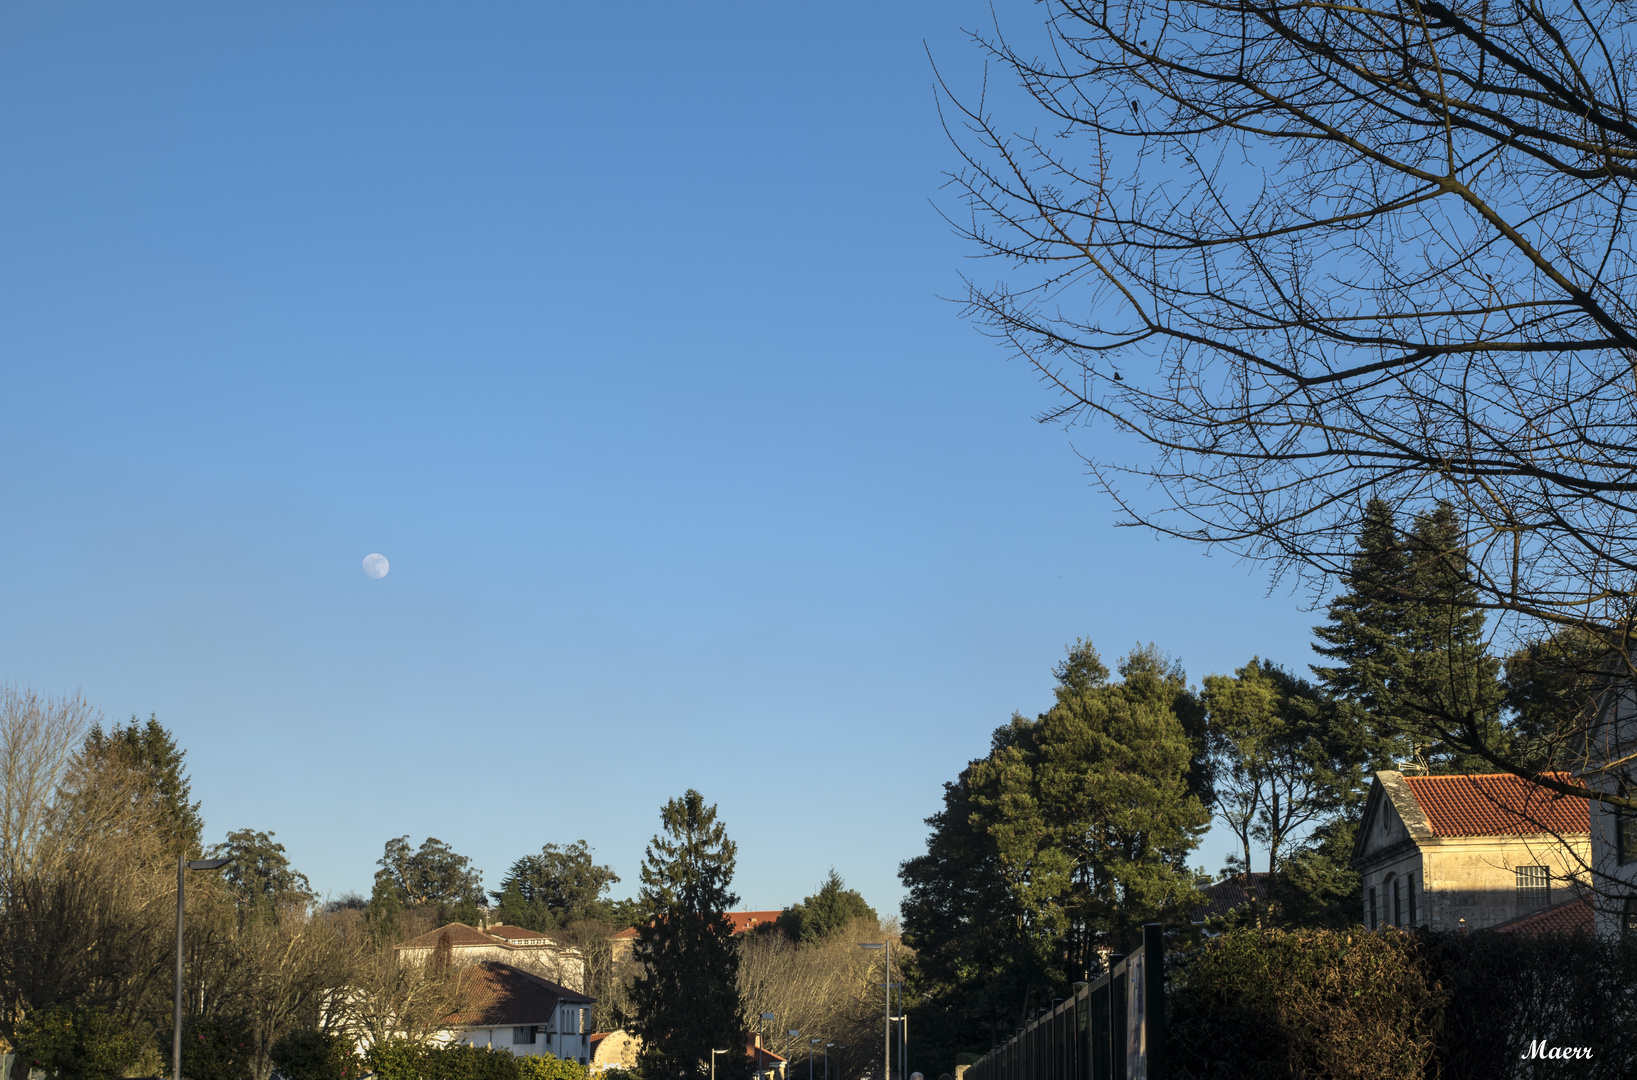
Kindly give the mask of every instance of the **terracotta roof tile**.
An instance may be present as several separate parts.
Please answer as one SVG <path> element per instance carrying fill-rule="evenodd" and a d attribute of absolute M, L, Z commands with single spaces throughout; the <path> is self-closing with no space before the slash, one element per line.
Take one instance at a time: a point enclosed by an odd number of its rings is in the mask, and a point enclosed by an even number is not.
<path fill-rule="evenodd" d="M 533 974 L 506 964 L 491 961 L 475 964 L 463 970 L 466 1007 L 449 1019 L 450 1025 L 460 1027 L 496 1027 L 550 1024 L 560 1003 L 591 1004 L 594 999 Z"/>
<path fill-rule="evenodd" d="M 463 923 L 451 923 L 421 935 L 397 946 L 398 949 L 415 948 L 436 948 L 440 940 L 447 934 L 452 947 L 476 945 L 498 945 L 503 943 L 498 939 Z"/>
<path fill-rule="evenodd" d="M 1588 897 L 1578 897 L 1567 902 L 1519 918 L 1492 928 L 1496 933 L 1547 934 L 1576 934 L 1591 935 L 1594 931 L 1594 910 Z"/>
<path fill-rule="evenodd" d="M 783 911 L 777 910 L 767 910 L 763 911 L 742 911 L 725 913 L 732 926 L 732 933 L 736 935 L 760 925 L 775 923 Z M 635 939 L 638 935 L 637 927 L 631 927 L 612 935 L 610 939 Z"/>
<path fill-rule="evenodd" d="M 1444 836 L 1523 835 L 1550 832 L 1562 834 L 1585 834 L 1589 832 L 1589 813 L 1587 800 L 1557 795 L 1511 774 L 1404 776 L 1404 780 L 1426 816 L 1434 834 Z"/>

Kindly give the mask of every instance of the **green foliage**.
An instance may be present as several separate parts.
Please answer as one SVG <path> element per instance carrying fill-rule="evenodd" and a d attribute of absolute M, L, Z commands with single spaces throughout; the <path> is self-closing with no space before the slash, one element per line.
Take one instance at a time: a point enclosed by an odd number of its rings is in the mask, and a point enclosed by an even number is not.
<path fill-rule="evenodd" d="M 715 812 L 697 791 L 691 790 L 667 803 L 662 811 L 663 832 L 648 845 L 641 871 L 641 900 L 653 918 L 640 924 L 632 958 L 643 968 L 631 985 L 630 997 L 637 1011 L 633 1027 L 642 1040 L 641 1067 L 646 1076 L 662 1078 L 696 1077 L 710 1066 L 710 1050 L 743 1045 L 742 1004 L 737 984 L 739 952 L 724 914 L 739 900 L 730 890 L 737 850 Z M 734 1052 L 717 1060 L 717 1077 L 733 1080 L 749 1073 L 749 1058 Z"/>
<path fill-rule="evenodd" d="M 1268 662 L 1254 659 L 1230 676 L 1207 676 L 1203 695 L 1216 765 L 1217 813 L 1240 842 L 1242 869 L 1251 870 L 1253 842 L 1267 851 L 1267 871 L 1277 873 L 1282 867 L 1281 856 L 1291 839 L 1338 816 L 1351 817 L 1363 799 L 1361 746 L 1339 712 L 1308 683 Z"/>
<path fill-rule="evenodd" d="M 423 1046 L 404 1039 L 388 1039 L 375 1042 L 364 1053 L 365 1064 L 382 1080 L 423 1080 L 425 1069 L 424 1061 L 426 1050 Z"/>
<path fill-rule="evenodd" d="M 182 1037 L 182 1075 L 188 1080 L 245 1080 L 250 1077 L 255 1054 L 253 1040 L 248 1025 L 237 1016 L 198 1018 L 184 1022 Z M 168 1038 L 162 1043 L 167 1071 L 171 1068 L 169 1056 L 171 1047 Z"/>
<path fill-rule="evenodd" d="M 404 905 L 399 896 L 399 891 L 387 877 L 377 874 L 366 910 L 366 918 L 373 940 L 377 946 L 396 943 L 400 935 Z"/>
<path fill-rule="evenodd" d="M 1181 920 L 1197 896 L 1186 859 L 1209 820 L 1195 768 L 1203 753 L 1183 715 L 1202 716 L 1181 669 L 1152 647 L 1135 649 L 1120 665 L 1122 681 L 1114 683 L 1089 642 L 1078 642 L 1057 670 L 1056 704 L 1034 721 L 1018 716 L 994 733 L 988 757 L 970 763 L 955 782 L 945 785 L 944 808 L 931 818 L 927 854 L 903 863 L 905 942 L 917 950 L 909 974 L 927 1000 L 916 1029 L 950 1042 L 933 1048 L 936 1056 L 988 1048 L 1004 1038 L 1030 1009 L 1064 993 L 1094 965 L 1100 944 L 1124 953 L 1138 938 L 1143 921 Z"/>
<path fill-rule="evenodd" d="M 117 1021 L 104 1009 L 62 1005 L 28 1012 L 17 1026 L 14 1042 L 17 1061 L 13 1075 L 26 1076 L 29 1069 L 40 1069 L 50 1078 L 61 1080 L 108 1080 L 121 1075 L 141 1058 L 145 1047 L 144 1040 Z"/>
<path fill-rule="evenodd" d="M 502 922 L 544 932 L 581 919 L 612 921 L 612 905 L 603 898 L 610 886 L 620 880 L 610 867 L 596 864 L 584 839 L 565 846 L 545 844 L 538 855 L 524 856 L 512 864 L 498 891 L 490 894 L 498 904 L 497 915 Z"/>
<path fill-rule="evenodd" d="M 444 841 L 428 837 L 417 850 L 410 849 L 408 835 L 386 841 L 376 877 L 376 893 L 390 892 L 404 907 L 435 905 L 452 909 L 464 902 L 479 906 L 485 899 L 480 883 L 480 876 L 468 857 L 456 854 Z"/>
<path fill-rule="evenodd" d="M 1168 997 L 1167 1073 L 1179 1080 L 1238 1080 L 1243 1077 L 1298 1077 L 1487 1080 L 1494 1077 L 1579 1075 L 1597 1080 L 1623 1080 L 1637 1074 L 1637 948 L 1630 942 L 1605 941 L 1586 936 L 1340 931 L 1239 930 L 1211 940 L 1191 956 L 1173 959 Z M 1560 1061 L 1537 1062 L 1538 1071 L 1518 1072 L 1518 1062 L 1532 1041 L 1591 1048 L 1594 1056 L 1572 1073 Z"/>
<path fill-rule="evenodd" d="M 856 890 L 847 889 L 833 867 L 818 892 L 784 910 L 779 916 L 778 926 L 791 940 L 803 943 L 812 943 L 839 931 L 858 919 L 879 920 L 877 913 Z"/>
<path fill-rule="evenodd" d="M 1563 768 L 1571 761 L 1585 724 L 1605 708 L 1605 696 L 1622 681 L 1610 677 L 1610 649 L 1605 642 L 1585 631 L 1569 629 L 1521 648 L 1506 660 L 1504 674 L 1506 705 L 1512 714 L 1514 756 L 1529 768 Z"/>
<path fill-rule="evenodd" d="M 1274 887 L 1274 923 L 1283 926 L 1338 929 L 1359 925 L 1362 907 L 1361 876 L 1349 866 L 1359 822 L 1354 815 L 1343 815 L 1333 818 L 1313 831 L 1299 848 L 1284 860 Z"/>
<path fill-rule="evenodd" d="M 1499 680 L 1500 663 L 1488 654 L 1484 639 L 1485 616 L 1468 575 L 1463 531 L 1453 509 L 1445 503 L 1415 518 L 1409 531 L 1401 531 L 1388 504 L 1378 499 L 1367 504 L 1356 551 L 1343 578 L 1345 589 L 1330 605 L 1328 624 L 1314 628 L 1317 653 L 1335 662 L 1333 666 L 1313 666 L 1313 672 L 1363 734 L 1365 754 L 1375 768 L 1388 768 L 1423 751 L 1433 771 L 1480 771 L 1493 767 L 1470 749 L 1479 744 L 1501 749 L 1507 744 L 1499 717 L 1505 691 Z"/>
<path fill-rule="evenodd" d="M 519 1070 L 520 1080 L 587 1080 L 588 1074 L 587 1069 L 576 1061 L 563 1059 L 547 1053 L 519 1058 Z M 606 1073 L 599 1080 L 607 1080 Z"/>
<path fill-rule="evenodd" d="M 1435 1028 L 1444 996 L 1433 988 L 1412 936 L 1400 933 L 1256 930 L 1234 930 L 1207 943 L 1200 952 L 1173 974 L 1166 1062 L 1172 1075 L 1189 1080 L 1259 1076 L 1320 1076 L 1344 1080 L 1422 1080 L 1433 1057 Z"/>
<path fill-rule="evenodd" d="M 353 1080 L 362 1075 L 364 1066 L 350 1038 L 339 1033 L 316 1030 L 303 1030 L 288 1034 L 273 1043 L 270 1055 L 273 1065 L 289 1080 Z"/>
<path fill-rule="evenodd" d="M 243 829 L 229 832 L 225 843 L 214 845 L 210 850 L 211 857 L 227 857 L 233 859 L 221 872 L 221 880 L 232 890 L 241 909 L 269 912 L 290 902 L 308 903 L 315 896 L 305 875 L 293 869 L 282 845 L 273 840 L 274 833 Z"/>
<path fill-rule="evenodd" d="M 172 735 L 153 716 L 143 725 L 134 715 L 126 726 L 115 725 L 105 733 L 100 725 L 94 725 L 85 742 L 83 758 L 97 772 L 118 772 L 135 781 L 136 797 L 159 809 L 160 828 L 168 848 L 175 854 L 193 855 L 199 851 L 203 829 L 198 802 L 189 802 L 191 783 L 184 770 L 185 751 L 180 749 Z"/>

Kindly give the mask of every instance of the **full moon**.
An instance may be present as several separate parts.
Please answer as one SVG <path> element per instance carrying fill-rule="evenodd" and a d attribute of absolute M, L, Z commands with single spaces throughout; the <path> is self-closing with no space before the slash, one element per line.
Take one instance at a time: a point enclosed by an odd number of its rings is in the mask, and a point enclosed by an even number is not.
<path fill-rule="evenodd" d="M 373 553 L 366 556 L 362 561 L 362 567 L 365 574 L 372 579 L 380 579 L 387 575 L 389 568 L 388 560 L 382 555 L 378 553 Z"/>

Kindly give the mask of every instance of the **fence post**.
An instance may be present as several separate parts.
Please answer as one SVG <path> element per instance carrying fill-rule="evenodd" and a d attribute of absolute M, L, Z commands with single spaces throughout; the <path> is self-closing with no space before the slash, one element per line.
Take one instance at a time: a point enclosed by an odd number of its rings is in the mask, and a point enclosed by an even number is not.
<path fill-rule="evenodd" d="M 1128 973 L 1122 970 L 1126 954 L 1111 954 L 1108 959 L 1109 973 L 1109 1035 L 1108 1042 L 1109 1080 L 1127 1080 L 1126 1037 L 1126 993 L 1128 982 Z"/>
<path fill-rule="evenodd" d="M 1145 995 L 1144 1014 L 1147 1030 L 1145 1039 L 1147 1064 L 1145 1080 L 1166 1080 L 1165 1046 L 1166 1042 L 1165 991 L 1165 954 L 1163 926 L 1157 922 L 1144 925 L 1144 991 Z"/>

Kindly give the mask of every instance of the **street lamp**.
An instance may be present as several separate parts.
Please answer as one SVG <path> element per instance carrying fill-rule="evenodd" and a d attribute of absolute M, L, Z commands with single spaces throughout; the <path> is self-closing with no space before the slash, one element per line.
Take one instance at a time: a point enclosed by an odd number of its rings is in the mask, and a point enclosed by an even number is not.
<path fill-rule="evenodd" d="M 728 1053 L 732 1051 L 728 1050 L 713 1050 L 711 1051 L 710 1066 L 710 1074 L 711 1080 L 715 1080 L 715 1055 L 722 1053 Z"/>
<path fill-rule="evenodd" d="M 810 1049 L 808 1056 L 809 1062 L 809 1080 L 813 1080 L 813 1073 L 811 1051 Z M 810 1046 L 817 1046 L 822 1040 L 818 1038 L 809 1038 Z"/>
<path fill-rule="evenodd" d="M 189 861 L 179 854 L 177 880 L 175 989 L 173 1023 L 173 1080 L 181 1080 L 181 1061 L 184 966 L 183 959 L 185 870 L 217 870 L 231 862 L 232 858 L 217 858 Z"/>
<path fill-rule="evenodd" d="M 891 1051 L 890 1047 L 891 1023 L 891 988 L 890 941 L 886 942 L 858 943 L 859 947 L 872 950 L 877 949 L 885 949 L 886 971 L 884 977 L 885 995 L 884 1018 L 884 1067 L 883 1080 L 891 1080 Z"/>
<path fill-rule="evenodd" d="M 829 1080 L 828 1073 L 828 1049 L 835 1045 L 833 1042 L 825 1044 L 823 1052 L 824 1054 L 824 1080 Z"/>

